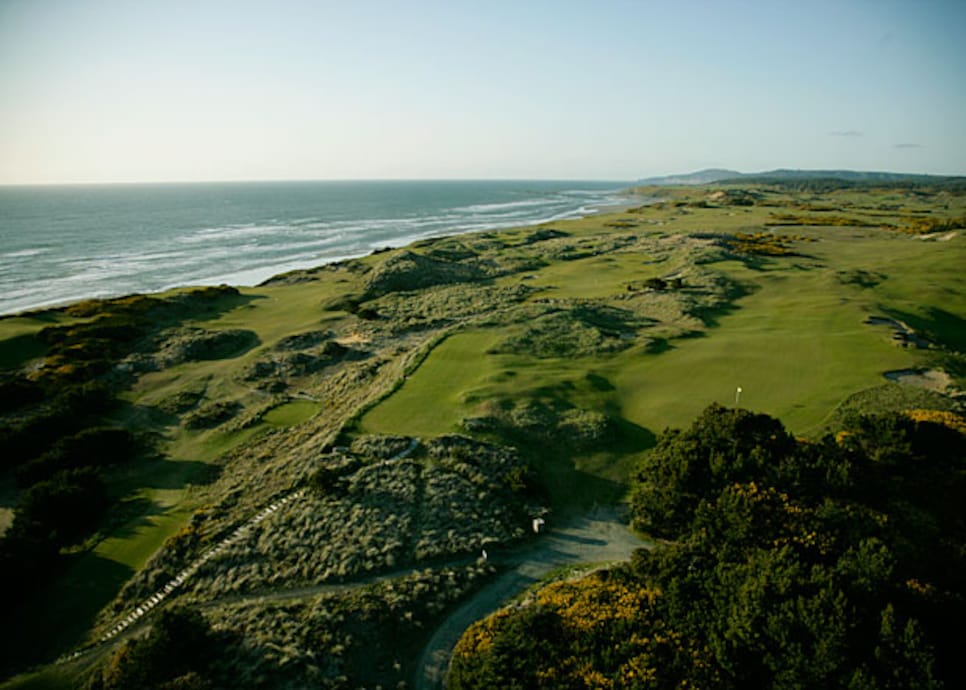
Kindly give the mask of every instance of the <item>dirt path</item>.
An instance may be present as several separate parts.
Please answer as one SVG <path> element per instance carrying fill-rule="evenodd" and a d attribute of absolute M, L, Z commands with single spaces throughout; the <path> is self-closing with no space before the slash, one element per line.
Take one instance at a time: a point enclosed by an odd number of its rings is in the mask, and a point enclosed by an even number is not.
<path fill-rule="evenodd" d="M 140 621 L 171 594 L 182 587 L 185 582 L 193 577 L 200 567 L 231 545 L 247 537 L 251 528 L 272 515 L 290 501 L 301 501 L 306 493 L 306 489 L 300 489 L 278 498 L 188 565 L 162 589 L 152 594 L 139 604 L 134 606 L 127 615 L 117 620 L 115 624 L 95 642 L 61 657 L 54 663 L 62 663 L 76 659 L 102 645 L 109 643 Z M 246 598 L 297 598 L 323 592 L 327 590 L 338 591 L 350 588 L 352 585 L 330 585 L 316 587 L 302 588 L 280 593 L 274 596 L 262 595 Z M 409 446 L 384 462 L 395 462 L 406 458 L 417 448 L 420 442 L 419 438 L 412 438 Z M 241 601 L 247 597 L 238 597 Z"/>
<path fill-rule="evenodd" d="M 550 531 L 527 549 L 502 555 L 498 553 L 491 554 L 491 560 L 508 564 L 509 569 L 450 614 L 438 627 L 425 647 L 419 660 L 413 686 L 417 690 L 435 690 L 442 687 L 452 651 L 459 638 L 469 625 L 500 608 L 506 601 L 524 590 L 554 568 L 575 564 L 627 560 L 635 549 L 648 545 L 633 534 L 619 517 L 618 509 L 604 506 L 583 517 Z"/>
<path fill-rule="evenodd" d="M 489 560 L 506 568 L 504 572 L 446 617 L 437 628 L 424 649 L 418 664 L 414 686 L 418 690 L 441 689 L 452 650 L 462 633 L 470 624 L 496 610 L 509 599 L 518 594 L 556 567 L 575 564 L 620 561 L 628 559 L 635 549 L 648 545 L 631 532 L 622 520 L 615 506 L 598 507 L 586 516 L 571 521 L 523 545 L 503 551 L 490 549 Z M 335 594 L 353 590 L 372 584 L 405 576 L 428 567 L 458 566 L 472 563 L 476 558 L 466 556 L 432 564 L 425 563 L 344 583 L 331 583 L 221 597 L 211 601 L 194 603 L 203 608 L 254 601 L 264 602 L 306 598 L 328 593 Z M 80 662 L 82 658 L 105 649 L 108 642 L 125 639 L 141 631 L 146 624 L 146 616 L 140 614 L 94 644 L 61 658 L 58 663 Z"/>

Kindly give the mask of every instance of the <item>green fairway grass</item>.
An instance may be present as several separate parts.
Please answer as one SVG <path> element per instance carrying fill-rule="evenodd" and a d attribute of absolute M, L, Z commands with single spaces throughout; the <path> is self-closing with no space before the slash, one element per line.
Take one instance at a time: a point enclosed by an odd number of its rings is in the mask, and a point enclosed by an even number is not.
<path fill-rule="evenodd" d="M 307 420 L 319 412 L 321 408 L 317 403 L 306 400 L 296 400 L 279 406 L 272 409 L 264 415 L 263 421 L 270 426 L 275 427 L 288 427 Z"/>
<path fill-rule="evenodd" d="M 365 415 L 358 426 L 362 432 L 398 433 L 415 436 L 429 436 L 455 432 L 467 408 L 463 399 L 467 391 L 479 387 L 500 370 L 495 358 L 485 356 L 485 352 L 497 342 L 497 335 L 483 331 L 456 334 L 446 339 L 434 349 L 429 359 L 420 366 L 417 375 L 408 378 L 397 393 Z"/>
<path fill-rule="evenodd" d="M 46 659 L 86 639 L 101 609 L 199 509 L 223 505 L 214 534 L 247 520 L 267 497 L 290 490 L 304 464 L 338 435 L 387 434 L 425 438 L 457 432 L 515 446 L 536 471 L 540 488 L 555 511 L 581 513 L 597 503 L 619 501 L 636 464 L 664 428 L 685 426 L 711 403 L 736 404 L 777 417 L 796 435 L 814 438 L 826 432 L 844 400 L 874 411 L 885 372 L 959 362 L 966 347 L 966 237 L 920 239 L 902 227 L 911 216 L 963 215 L 961 198 L 939 212 L 936 202 L 903 192 L 850 191 L 819 196 L 766 190 L 756 207 L 705 207 L 706 189 L 664 190 L 665 204 L 636 210 L 459 238 L 478 267 L 527 266 L 390 294 L 374 291 L 369 281 L 396 250 L 370 255 L 345 268 L 298 274 L 224 298 L 217 308 L 187 316 L 177 328 L 251 331 L 251 344 L 219 359 L 186 361 L 139 373 L 121 387 L 118 406 L 102 421 L 152 438 L 152 451 L 103 471 L 114 506 L 100 533 L 72 555 L 63 572 L 25 605 L 23 634 L 11 645 Z M 579 448 L 552 439 L 515 435 L 505 427 L 473 428 L 473 421 L 526 403 L 608 420 L 607 435 Z M 77 320 L 55 311 L 0 319 L 0 369 L 39 365 L 46 350 L 36 333 L 46 326 Z M 254 365 L 286 357 L 292 338 L 317 335 L 355 347 L 331 368 L 316 345 L 299 356 L 322 358 L 312 373 L 261 381 L 250 375 Z M 787 255 L 753 257 L 728 251 L 724 235 L 774 233 Z M 929 349 L 900 348 L 889 325 L 865 323 L 873 315 L 902 321 L 933 344 Z M 553 340 L 575 332 L 601 344 L 562 357 Z M 205 408 L 231 411 L 225 420 L 193 425 L 191 415 Z M 415 252 L 451 251 L 456 239 L 417 242 Z M 16 687 L 44 687 L 44 674 L 18 680 Z M 10 477 L 2 505 L 13 506 L 18 490 Z M 845 224 L 819 225 L 822 212 Z M 777 227 L 781 214 L 803 224 Z M 954 382 L 963 385 L 963 371 L 949 366 Z M 601 321 L 602 337 L 593 340 L 594 317 Z M 537 349 L 526 336 L 535 333 L 544 338 Z M 489 294 L 504 300 L 491 309 Z"/>
<path fill-rule="evenodd" d="M 854 393 L 883 384 L 883 372 L 928 365 L 929 352 L 898 348 L 890 339 L 891 328 L 863 323 L 869 315 L 894 316 L 954 347 L 960 345 L 963 321 L 950 311 L 951 304 L 963 305 L 963 238 L 955 238 L 944 246 L 895 232 L 868 228 L 811 226 L 794 230 L 804 241 L 794 242 L 796 255 L 753 262 L 721 261 L 705 266 L 743 286 L 745 294 L 719 313 L 706 315 L 709 325 L 698 337 L 675 338 L 667 350 L 656 355 L 638 346 L 611 357 L 556 361 L 487 353 L 512 327 L 456 334 L 437 347 L 398 391 L 366 414 L 359 423 L 361 431 L 422 435 L 452 432 L 487 399 L 531 395 L 554 389 L 574 404 L 614 412 L 643 433 L 638 436 L 645 446 L 652 432 L 684 424 L 712 402 L 735 405 L 737 388 L 742 387 L 740 405 L 782 418 L 791 430 L 806 437 L 821 434 L 835 407 Z M 627 253 L 552 264 L 535 272 L 527 283 L 556 298 L 618 298 L 629 282 L 662 274 L 647 253 Z M 662 233 L 688 231 L 708 226 L 745 227 L 750 219 L 743 213 L 697 210 L 681 217 L 663 209 Z M 623 482 L 630 464 L 610 453 L 567 459 L 598 478 Z M 578 383 L 593 371 L 613 383 L 613 391 L 582 391 Z M 847 279 L 858 271 L 875 276 L 876 285 L 862 286 Z M 577 230 L 587 232 L 586 220 Z"/>

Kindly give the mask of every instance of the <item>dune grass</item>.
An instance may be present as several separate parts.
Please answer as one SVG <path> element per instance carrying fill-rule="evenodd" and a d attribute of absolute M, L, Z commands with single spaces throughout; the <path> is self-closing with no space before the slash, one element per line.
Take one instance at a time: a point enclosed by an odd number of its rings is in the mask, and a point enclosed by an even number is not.
<path fill-rule="evenodd" d="M 793 432 L 806 436 L 820 435 L 836 406 L 856 392 L 882 384 L 884 371 L 925 365 L 929 360 L 925 352 L 903 349 L 890 342 L 890 330 L 863 323 L 870 314 L 895 315 L 952 346 L 961 346 L 963 323 L 949 303 L 963 305 L 962 239 L 941 247 L 877 228 L 810 226 L 799 233 L 812 241 L 795 243 L 796 256 L 750 261 L 720 261 L 706 266 L 743 286 L 746 294 L 717 312 L 702 314 L 709 326 L 695 337 L 674 339 L 667 350 L 657 355 L 640 345 L 610 357 L 553 360 L 487 353 L 512 327 L 456 334 L 437 348 L 399 390 L 363 417 L 360 427 L 369 432 L 434 434 L 458 430 L 461 418 L 471 415 L 487 399 L 542 394 L 554 390 L 575 404 L 609 411 L 637 430 L 641 447 L 624 449 L 632 454 L 643 451 L 655 432 L 686 423 L 712 402 L 734 406 L 738 387 L 742 387 L 740 405 L 780 417 Z M 627 252 L 551 264 L 529 276 L 528 285 L 544 290 L 535 297 L 617 299 L 629 283 L 662 274 L 647 253 Z M 690 231 L 713 226 L 715 230 L 745 228 L 752 219 L 761 220 L 762 210 L 698 210 L 664 209 L 652 213 L 660 218 L 660 234 Z M 568 458 L 560 463 L 588 470 L 593 477 L 621 482 L 628 476 L 627 456 L 604 452 Z M 590 376 L 599 376 L 612 383 L 612 391 L 593 390 L 579 385 Z M 842 277 L 860 270 L 876 277 L 873 286 L 856 284 Z M 567 228 L 576 235 L 594 231 L 586 220 Z M 559 465 L 546 472 L 553 485 L 552 473 L 562 471 Z"/>
<path fill-rule="evenodd" d="M 528 319 L 502 322 L 500 313 L 466 323 L 441 340 L 393 393 L 356 420 L 355 431 L 424 437 L 468 431 L 463 422 L 505 401 L 543 401 L 606 415 L 613 421 L 608 438 L 595 447 L 575 449 L 526 438 L 514 440 L 535 468 L 555 510 L 565 512 L 619 499 L 635 463 L 665 427 L 686 425 L 712 401 L 733 406 L 739 385 L 741 406 L 777 416 L 797 435 L 818 436 L 843 400 L 882 384 L 884 371 L 929 365 L 937 353 L 896 347 L 889 327 L 864 324 L 870 314 L 899 319 L 940 345 L 966 350 L 964 237 L 929 241 L 875 225 L 935 207 L 935 203 L 901 194 L 857 192 L 801 201 L 783 193 L 766 194 L 765 206 L 708 208 L 687 204 L 700 190 L 668 193 L 669 202 L 658 207 L 546 225 L 567 233 L 548 242 L 573 245 L 572 253 L 526 243 L 534 227 L 465 238 L 483 254 L 489 250 L 553 257 L 544 266 L 496 278 L 488 284 L 533 288 L 520 309 L 560 308 L 590 301 L 619 309 L 634 309 L 631 298 L 647 305 L 654 326 L 642 325 L 623 351 L 562 357 L 492 353 L 495 347 L 532 325 Z M 126 580 L 206 502 L 206 484 L 217 480 L 221 456 L 232 449 L 260 443 L 262 434 L 316 420 L 326 413 L 324 405 L 309 399 L 273 398 L 249 385 L 242 373 L 287 335 L 332 329 L 348 337 L 358 328 L 384 329 L 383 357 L 401 353 L 406 330 L 326 309 L 338 297 L 365 291 L 363 271 L 320 271 L 311 280 L 244 289 L 236 307 L 184 322 L 207 329 L 245 329 L 257 333 L 259 345 L 229 358 L 184 363 L 142 375 L 123 395 L 112 422 L 158 435 L 161 457 L 144 457 L 112 472 L 110 491 L 121 500 L 120 516 L 96 547 L 78 555 L 30 607 L 24 645 L 43 640 L 48 649 L 60 651 L 81 639 L 96 615 Z M 673 307 L 685 293 L 641 291 L 643 282 L 695 267 L 689 242 L 675 242 L 692 233 L 766 232 L 775 210 L 820 217 L 824 206 L 870 225 L 835 227 L 808 224 L 793 231 L 814 241 L 792 242 L 792 257 L 736 257 L 699 266 L 743 288 L 713 310 L 684 315 Z M 71 317 L 46 312 L 0 320 L 0 368 L 17 367 L 44 353 L 36 331 Z M 200 430 L 187 429 L 166 404 L 189 393 L 203 402 L 238 402 L 246 413 L 257 412 L 250 423 Z M 606 250 L 617 236 L 640 238 L 641 244 Z M 360 265 L 379 266 L 386 254 L 362 258 Z M 468 303 L 478 284 L 465 284 Z"/>

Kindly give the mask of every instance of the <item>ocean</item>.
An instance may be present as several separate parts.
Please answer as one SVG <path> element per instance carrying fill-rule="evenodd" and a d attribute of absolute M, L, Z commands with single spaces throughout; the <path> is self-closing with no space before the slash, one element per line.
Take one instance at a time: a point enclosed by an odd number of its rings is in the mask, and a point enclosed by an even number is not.
<path fill-rule="evenodd" d="M 278 273 L 366 254 L 377 248 L 402 246 L 419 238 L 533 224 L 587 215 L 601 207 L 620 203 L 624 182 L 505 181 L 308 181 L 304 182 L 266 182 L 0 187 L 0 315 L 86 298 L 158 291 L 181 285 L 255 285 Z"/>

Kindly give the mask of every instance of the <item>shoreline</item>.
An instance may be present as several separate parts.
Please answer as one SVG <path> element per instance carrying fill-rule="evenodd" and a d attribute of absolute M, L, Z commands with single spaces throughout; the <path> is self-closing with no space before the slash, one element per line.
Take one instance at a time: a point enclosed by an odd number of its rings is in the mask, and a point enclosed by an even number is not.
<path fill-rule="evenodd" d="M 637 195 L 630 187 L 613 192 L 614 196 L 625 196 L 627 201 L 582 206 L 577 209 L 534 220 L 521 222 L 500 222 L 462 229 L 451 229 L 419 235 L 409 235 L 382 243 L 363 252 L 343 254 L 309 261 L 296 261 L 246 269 L 190 282 L 179 282 L 164 285 L 158 289 L 152 289 L 81 294 L 67 299 L 57 299 L 41 302 L 13 311 L 0 311 L 0 320 L 20 318 L 28 318 L 51 311 L 57 311 L 86 300 L 103 300 L 136 295 L 157 295 L 175 290 L 224 285 L 240 288 L 256 288 L 288 273 L 309 270 L 344 261 L 361 258 L 384 248 L 399 249 L 423 240 L 542 225 L 549 223 L 583 219 L 599 215 L 623 212 L 635 206 L 631 201 Z"/>

